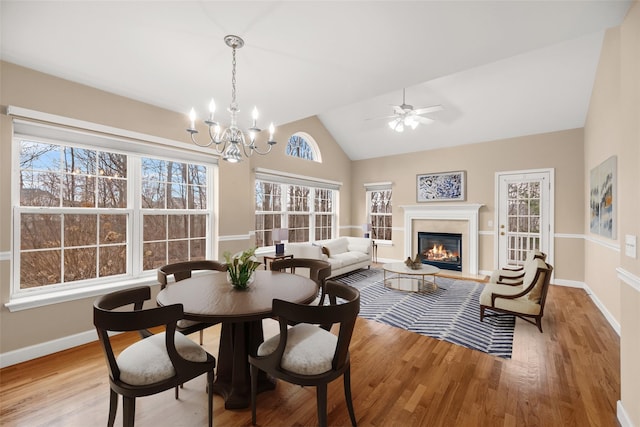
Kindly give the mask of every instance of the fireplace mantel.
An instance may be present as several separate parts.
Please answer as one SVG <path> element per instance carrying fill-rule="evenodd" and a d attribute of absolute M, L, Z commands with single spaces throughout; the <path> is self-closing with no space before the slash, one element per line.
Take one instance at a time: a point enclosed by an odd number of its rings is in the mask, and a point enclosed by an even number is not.
<path fill-rule="evenodd" d="M 404 211 L 405 236 L 404 241 L 404 257 L 412 257 L 412 240 L 415 234 L 413 220 L 436 220 L 467 221 L 468 225 L 469 253 L 468 252 L 469 274 L 478 274 L 478 259 L 479 209 L 484 205 L 467 203 L 465 204 L 448 204 L 408 205 L 400 206 Z"/>

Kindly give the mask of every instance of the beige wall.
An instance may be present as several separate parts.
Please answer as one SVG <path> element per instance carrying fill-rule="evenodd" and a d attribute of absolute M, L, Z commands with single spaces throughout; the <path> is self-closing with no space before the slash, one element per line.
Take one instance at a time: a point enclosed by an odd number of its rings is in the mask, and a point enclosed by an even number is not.
<path fill-rule="evenodd" d="M 467 185 L 466 202 L 484 204 L 480 211 L 479 226 L 481 233 L 479 244 L 479 269 L 489 271 L 494 269 L 494 227 L 489 227 L 488 221 L 495 221 L 495 173 L 501 171 L 551 168 L 555 169 L 555 234 L 582 234 L 585 199 L 580 189 L 584 187 L 583 164 L 583 129 L 563 131 L 449 148 L 353 162 L 353 223 L 363 222 L 366 216 L 364 182 L 393 181 L 393 246 L 378 246 L 378 257 L 385 259 L 402 259 L 404 255 L 404 213 L 400 205 L 416 205 L 416 175 L 423 173 L 465 170 Z M 584 242 L 580 239 L 556 237 L 555 268 L 555 278 L 581 282 L 583 278 L 582 254 Z"/>
<path fill-rule="evenodd" d="M 0 120 L 0 252 L 7 259 L 10 252 L 11 214 L 11 118 L 6 115 L 6 106 L 11 105 L 142 133 L 173 140 L 188 150 L 192 147 L 184 130 L 187 120 L 183 115 L 4 62 L 0 62 L 0 104 L 2 114 Z M 275 136 L 279 142 L 268 156 L 257 156 L 236 165 L 220 161 L 219 176 L 219 207 L 218 230 L 221 240 L 215 251 L 220 259 L 225 249 L 234 252 L 248 247 L 254 243 L 254 190 L 253 183 L 255 166 L 308 176 L 342 182 L 339 225 L 346 226 L 347 233 L 350 219 L 350 160 L 316 118 L 309 118 L 278 128 Z M 94 297 L 10 313 L 5 306 L 10 297 L 10 260 L 4 259 L 0 263 L 0 354 L 93 330 L 92 305 Z M 311 135 L 318 144 L 324 159 L 323 164 L 287 157 L 284 153 L 288 137 L 295 131 L 303 131 Z M 200 128 L 200 137 L 205 133 L 205 128 Z"/>
<path fill-rule="evenodd" d="M 588 237 L 585 253 L 585 282 L 620 324 L 621 338 L 621 404 L 631 425 L 640 426 L 640 368 L 638 364 L 640 357 L 640 259 L 626 256 L 624 250 L 624 235 L 640 236 L 640 78 L 640 3 L 635 1 L 621 26 L 607 31 L 603 45 L 585 128 L 585 194 L 588 194 L 588 179 L 590 170 L 612 155 L 617 156 L 617 237 L 611 240 L 591 235 L 586 221 L 584 232 Z M 621 251 L 613 250 L 606 243 L 621 246 Z M 620 281 L 615 269 L 619 269 L 626 279 Z M 585 221 L 589 214 L 585 211 Z"/>

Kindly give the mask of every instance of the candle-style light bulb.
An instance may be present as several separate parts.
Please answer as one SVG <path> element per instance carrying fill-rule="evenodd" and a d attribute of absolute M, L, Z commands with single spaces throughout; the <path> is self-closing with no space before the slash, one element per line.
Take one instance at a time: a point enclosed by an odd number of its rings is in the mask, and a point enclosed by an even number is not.
<path fill-rule="evenodd" d="M 253 123 L 253 127 L 257 126 L 256 125 L 257 120 L 259 115 L 257 108 L 257 107 L 254 106 L 254 108 L 252 112 Z"/>
<path fill-rule="evenodd" d="M 190 129 L 195 129 L 195 125 L 196 113 L 194 109 L 195 108 L 192 108 L 189 114 L 190 122 L 191 122 Z"/>
<path fill-rule="evenodd" d="M 269 141 L 273 141 L 273 140 L 275 129 L 273 122 L 272 121 L 269 127 Z"/>
<path fill-rule="evenodd" d="M 214 114 L 216 109 L 216 106 L 213 98 L 212 98 L 209 104 L 210 120 L 213 121 Z"/>

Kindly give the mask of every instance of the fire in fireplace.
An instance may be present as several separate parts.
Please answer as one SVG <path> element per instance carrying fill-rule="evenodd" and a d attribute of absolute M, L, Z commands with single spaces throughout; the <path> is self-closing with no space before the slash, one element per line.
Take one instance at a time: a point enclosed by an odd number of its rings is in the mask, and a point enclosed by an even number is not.
<path fill-rule="evenodd" d="M 418 232 L 418 252 L 422 257 L 422 262 L 443 269 L 458 271 L 462 271 L 462 234 L 450 233 L 442 233 Z"/>

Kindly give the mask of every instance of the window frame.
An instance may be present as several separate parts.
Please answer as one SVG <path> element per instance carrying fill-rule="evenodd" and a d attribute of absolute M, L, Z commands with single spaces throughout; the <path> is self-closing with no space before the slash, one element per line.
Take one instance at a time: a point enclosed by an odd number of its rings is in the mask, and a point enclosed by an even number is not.
<path fill-rule="evenodd" d="M 372 228 L 371 233 L 371 237 L 376 243 L 391 244 L 393 239 L 393 184 L 390 182 L 381 182 L 377 183 L 364 183 L 365 191 L 365 201 L 366 205 L 367 224 L 371 224 Z M 391 212 L 387 213 L 372 213 L 372 193 L 381 191 L 391 191 Z M 391 225 L 389 228 L 391 232 L 391 239 L 383 239 L 373 236 L 379 234 L 374 232 L 374 227 L 372 221 L 372 215 L 381 216 L 388 216 L 391 221 Z"/>
<path fill-rule="evenodd" d="M 214 237 L 217 233 L 218 212 L 212 210 L 217 206 L 218 188 L 218 162 L 216 156 L 203 157 L 202 150 L 175 148 L 182 143 L 120 129 L 10 106 L 6 112 L 13 118 L 12 143 L 11 219 L 12 223 L 10 275 L 10 299 L 5 305 L 11 311 L 15 311 L 94 296 L 144 283 L 151 284 L 155 283 L 154 269 L 144 271 L 143 266 L 142 240 L 143 236 L 142 219 L 146 212 L 141 206 L 142 183 L 141 170 L 142 158 L 146 157 L 177 162 L 204 165 L 206 172 L 207 201 L 205 209 L 197 210 L 208 216 L 206 220 L 206 257 L 217 257 L 217 248 Z M 20 252 L 21 214 L 33 212 L 59 214 L 127 214 L 126 274 L 92 278 L 64 283 L 20 289 Z M 40 142 L 127 155 L 127 206 L 123 208 L 89 208 L 20 206 L 20 144 L 23 139 Z M 181 212 L 166 209 L 167 215 Z M 198 211 L 186 209 L 192 214 Z"/>
<path fill-rule="evenodd" d="M 254 225 L 255 223 L 255 215 L 262 214 L 280 214 L 280 218 L 281 228 L 289 228 L 288 216 L 292 215 L 304 215 L 309 217 L 309 229 L 307 242 L 314 242 L 316 239 L 317 216 L 330 214 L 332 216 L 331 233 L 331 238 L 337 236 L 339 217 L 339 203 L 341 182 L 332 181 L 275 171 L 260 168 L 256 168 L 254 184 L 254 190 L 258 181 L 267 182 L 274 185 L 280 185 L 281 211 L 260 211 L 256 209 L 254 215 Z M 288 193 L 286 189 L 290 186 L 299 186 L 309 188 L 308 198 L 307 202 L 310 210 L 303 213 L 295 211 L 288 211 L 287 200 Z M 315 205 L 316 190 L 331 190 L 332 198 L 331 202 L 332 212 L 316 212 Z M 257 252 L 261 253 L 273 251 L 275 248 L 273 244 L 267 245 L 265 241 L 265 246 L 260 246 Z M 254 193 L 254 202 L 256 197 Z"/>

